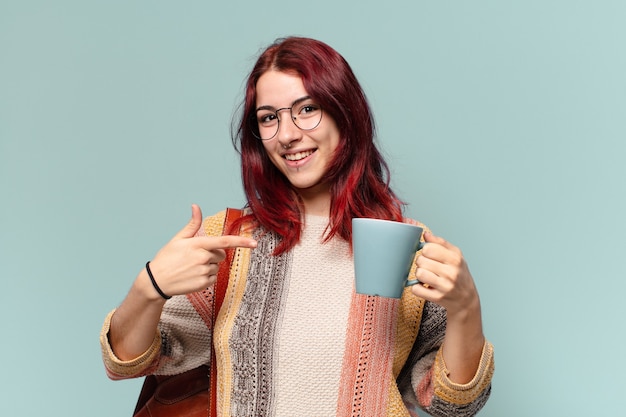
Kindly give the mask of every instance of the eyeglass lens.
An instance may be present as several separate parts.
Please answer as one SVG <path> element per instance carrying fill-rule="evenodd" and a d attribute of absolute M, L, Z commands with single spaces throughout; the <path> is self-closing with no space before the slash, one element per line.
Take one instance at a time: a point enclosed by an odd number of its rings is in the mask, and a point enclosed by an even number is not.
<path fill-rule="evenodd" d="M 321 121 L 322 113 L 321 107 L 309 99 L 294 103 L 291 107 L 278 109 L 276 110 L 264 108 L 257 110 L 256 115 L 256 122 L 258 129 L 258 135 L 253 131 L 257 137 L 263 140 L 268 140 L 274 137 L 278 132 L 280 121 L 279 113 L 285 110 L 289 110 L 291 119 L 296 126 L 302 130 L 311 130 L 317 127 Z"/>

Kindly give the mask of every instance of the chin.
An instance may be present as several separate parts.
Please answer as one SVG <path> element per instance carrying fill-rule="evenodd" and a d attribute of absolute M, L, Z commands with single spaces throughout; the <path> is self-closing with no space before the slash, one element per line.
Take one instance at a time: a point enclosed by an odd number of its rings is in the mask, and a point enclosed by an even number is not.
<path fill-rule="evenodd" d="M 291 182 L 292 186 L 298 191 L 310 193 L 325 193 L 329 190 L 329 186 L 318 181 L 294 181 L 296 182 Z"/>

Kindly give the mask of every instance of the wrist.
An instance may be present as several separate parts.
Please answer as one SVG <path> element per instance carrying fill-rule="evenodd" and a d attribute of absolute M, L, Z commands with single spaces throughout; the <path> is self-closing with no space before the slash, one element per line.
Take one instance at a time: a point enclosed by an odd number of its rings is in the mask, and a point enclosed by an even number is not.
<path fill-rule="evenodd" d="M 146 268 L 144 267 L 140 272 L 137 277 L 135 281 L 133 286 L 133 290 L 142 298 L 150 303 L 163 304 L 165 303 L 166 299 L 161 296 L 157 291 L 153 285 L 151 281 L 150 277 Z"/>
<path fill-rule="evenodd" d="M 481 309 L 479 301 L 477 297 L 476 300 L 468 304 L 463 308 L 452 311 L 447 311 L 446 326 L 446 333 L 452 333 L 460 335 L 463 335 L 463 339 L 468 340 L 484 341 Z"/>
<path fill-rule="evenodd" d="M 150 265 L 150 261 L 148 261 L 145 266 L 145 269 L 148 275 L 152 285 L 154 289 L 163 299 L 167 300 L 172 298 L 172 296 L 170 295 L 165 294 L 156 281 L 156 280 L 151 270 Z"/>
<path fill-rule="evenodd" d="M 464 325 L 471 321 L 475 321 L 476 319 L 481 320 L 481 308 L 479 296 L 473 297 L 467 302 L 460 306 L 456 308 L 452 308 L 448 307 L 446 310 L 448 323 L 453 322 L 457 322 L 462 325 Z"/>

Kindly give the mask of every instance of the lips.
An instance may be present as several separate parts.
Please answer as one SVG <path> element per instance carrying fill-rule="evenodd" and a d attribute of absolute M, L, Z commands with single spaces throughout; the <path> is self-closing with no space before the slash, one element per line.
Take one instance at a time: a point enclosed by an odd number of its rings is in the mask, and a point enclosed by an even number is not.
<path fill-rule="evenodd" d="M 282 156 L 289 161 L 298 161 L 303 159 L 309 156 L 314 153 L 314 150 L 309 150 L 305 151 L 294 153 L 286 154 Z"/>

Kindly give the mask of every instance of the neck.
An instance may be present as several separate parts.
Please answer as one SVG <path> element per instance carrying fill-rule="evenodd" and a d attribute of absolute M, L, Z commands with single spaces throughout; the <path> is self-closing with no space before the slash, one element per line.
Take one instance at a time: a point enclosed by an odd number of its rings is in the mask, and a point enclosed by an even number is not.
<path fill-rule="evenodd" d="M 301 189 L 297 190 L 301 198 L 304 205 L 305 213 L 308 214 L 318 216 L 324 216 L 328 217 L 330 213 L 330 188 L 325 185 L 320 185 L 307 189 Z"/>

